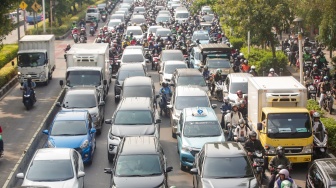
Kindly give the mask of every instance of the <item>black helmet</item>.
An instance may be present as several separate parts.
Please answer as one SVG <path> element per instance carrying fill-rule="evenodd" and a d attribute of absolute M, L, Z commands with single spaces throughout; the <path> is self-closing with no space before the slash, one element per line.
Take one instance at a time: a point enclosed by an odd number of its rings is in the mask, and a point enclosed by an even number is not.
<path fill-rule="evenodd" d="M 278 146 L 276 149 L 276 152 L 279 157 L 282 157 L 284 154 L 284 150 L 282 146 Z"/>
<path fill-rule="evenodd" d="M 165 82 L 162 82 L 162 87 L 167 87 L 169 85 Z"/>
<path fill-rule="evenodd" d="M 282 169 L 286 169 L 286 166 L 281 164 L 282 165 L 279 165 L 278 164 L 277 169 L 281 170 Z"/>
<path fill-rule="evenodd" d="M 256 138 L 257 137 L 257 133 L 254 131 L 253 131 L 249 133 L 249 138 L 252 139 L 252 137 Z"/>

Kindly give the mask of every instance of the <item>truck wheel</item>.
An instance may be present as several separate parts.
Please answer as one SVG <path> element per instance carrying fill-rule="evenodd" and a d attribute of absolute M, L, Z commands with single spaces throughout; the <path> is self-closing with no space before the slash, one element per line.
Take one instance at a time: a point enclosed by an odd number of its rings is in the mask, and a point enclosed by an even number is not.
<path fill-rule="evenodd" d="M 48 79 L 51 80 L 52 80 L 52 73 L 49 73 L 48 75 Z"/>
<path fill-rule="evenodd" d="M 49 83 L 49 77 L 44 83 L 44 84 L 46 87 Z"/>

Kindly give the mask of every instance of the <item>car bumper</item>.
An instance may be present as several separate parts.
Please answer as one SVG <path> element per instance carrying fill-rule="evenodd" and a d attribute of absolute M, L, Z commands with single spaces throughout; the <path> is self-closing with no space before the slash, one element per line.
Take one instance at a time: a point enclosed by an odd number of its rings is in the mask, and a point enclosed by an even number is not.
<path fill-rule="evenodd" d="M 112 139 L 108 138 L 107 150 L 109 154 L 115 155 L 117 151 L 120 141 L 121 140 Z"/>
<path fill-rule="evenodd" d="M 75 148 L 75 150 L 79 152 L 81 154 L 83 161 L 83 163 L 87 163 L 91 161 L 92 159 L 92 153 L 91 155 L 92 151 L 92 147 L 91 146 L 83 149 L 79 148 Z"/>
<path fill-rule="evenodd" d="M 188 152 L 181 150 L 180 153 L 180 161 L 183 166 L 192 167 L 195 159 L 193 155 L 189 152 Z"/>

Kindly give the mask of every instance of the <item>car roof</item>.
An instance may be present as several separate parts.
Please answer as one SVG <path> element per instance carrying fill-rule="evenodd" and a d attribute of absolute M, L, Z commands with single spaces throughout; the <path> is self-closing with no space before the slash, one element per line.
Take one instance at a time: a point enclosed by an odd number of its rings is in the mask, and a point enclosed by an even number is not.
<path fill-rule="evenodd" d="M 206 30 L 196 30 L 198 31 L 194 31 L 193 35 L 196 34 L 208 34 L 210 33 Z"/>
<path fill-rule="evenodd" d="M 122 20 L 120 19 L 110 19 L 109 22 L 122 22 Z"/>
<path fill-rule="evenodd" d="M 68 91 L 67 89 L 66 95 L 71 94 L 77 95 L 84 94 L 93 94 L 93 95 L 97 93 L 96 90 L 96 88 L 92 87 L 74 87 L 70 88 Z"/>
<path fill-rule="evenodd" d="M 151 26 L 147 29 L 154 28 L 164 28 L 162 26 L 158 25 L 154 25 L 152 26 Z"/>
<path fill-rule="evenodd" d="M 59 111 L 55 117 L 55 121 L 70 120 L 76 121 L 77 120 L 86 120 L 86 116 L 88 115 L 88 111 L 86 110 L 79 110 L 75 109 L 77 110 L 70 109 L 72 110 L 63 110 Z"/>
<path fill-rule="evenodd" d="M 74 149 L 68 148 L 41 148 L 43 149 L 38 149 L 36 152 L 33 160 L 67 160 L 71 159 L 71 151 Z"/>
<path fill-rule="evenodd" d="M 140 14 L 135 14 L 137 15 L 133 15 L 132 18 L 145 18 L 144 15 Z"/>
<path fill-rule="evenodd" d="M 206 97 L 208 96 L 206 92 L 198 87 L 194 86 L 177 86 L 175 90 L 176 96 L 206 96 Z"/>
<path fill-rule="evenodd" d="M 230 73 L 228 76 L 229 79 L 230 77 L 230 82 L 248 82 L 248 77 L 252 77 L 252 75 L 248 73 Z"/>
<path fill-rule="evenodd" d="M 152 79 L 150 77 L 142 76 L 135 76 L 133 77 L 129 77 L 124 80 L 124 86 L 141 86 L 150 85 L 151 87 L 152 83 Z"/>
<path fill-rule="evenodd" d="M 211 143 L 207 143 L 203 146 L 206 157 L 229 157 L 246 156 L 246 153 L 243 147 L 240 143 L 234 142 L 209 142 Z"/>
<path fill-rule="evenodd" d="M 134 49 L 138 49 L 143 50 L 144 49 L 143 46 L 127 46 L 124 50 Z"/>
<path fill-rule="evenodd" d="M 142 30 L 140 26 L 129 26 L 128 25 L 127 30 Z"/>
<path fill-rule="evenodd" d="M 93 71 L 91 70 L 97 71 L 101 71 L 102 69 L 102 67 L 87 66 L 79 67 L 81 66 L 77 66 L 75 67 L 71 67 L 67 68 L 70 72 L 70 70 L 73 71 Z"/>
<path fill-rule="evenodd" d="M 158 28 L 156 31 L 156 32 L 161 31 L 170 31 L 170 29 L 166 28 Z"/>
<path fill-rule="evenodd" d="M 167 54 L 173 54 L 176 53 L 174 54 L 178 53 L 180 54 L 181 53 L 182 54 L 181 50 L 163 50 L 162 53 Z"/>
<path fill-rule="evenodd" d="M 187 64 L 183 61 L 179 61 L 173 60 L 171 61 L 166 61 L 164 62 L 164 66 L 169 65 L 180 65 L 181 64 L 185 65 Z"/>
<path fill-rule="evenodd" d="M 119 70 L 124 70 L 122 71 L 131 70 L 143 70 L 144 72 L 144 68 L 142 64 L 134 63 L 135 64 L 130 63 L 132 64 L 123 64 L 120 68 Z"/>
<path fill-rule="evenodd" d="M 127 48 L 123 51 L 123 55 L 134 54 L 143 54 L 143 49 L 137 48 L 128 48 L 127 50 Z"/>
<path fill-rule="evenodd" d="M 216 114 L 214 110 L 210 107 L 192 107 L 190 108 L 184 108 L 183 112 L 184 114 L 185 121 L 217 121 L 218 123 L 218 119 Z M 198 113 L 201 112 L 203 113 Z"/>
<path fill-rule="evenodd" d="M 124 137 L 123 144 L 123 146 L 120 153 L 122 154 L 120 155 L 125 155 L 144 154 L 157 154 L 158 152 L 157 148 L 159 140 L 155 137 L 153 136 L 131 136 L 129 137 Z"/>
<path fill-rule="evenodd" d="M 318 167 L 319 167 L 324 175 L 328 177 L 329 181 L 336 183 L 336 158 L 324 158 L 322 159 L 318 159 L 314 161 Z"/>
<path fill-rule="evenodd" d="M 118 109 L 119 110 L 151 110 L 151 103 L 152 103 L 150 98 L 146 97 L 125 97 L 127 98 L 123 98 L 119 105 L 120 105 Z"/>
<path fill-rule="evenodd" d="M 136 6 L 138 7 L 134 7 L 134 9 L 145 9 L 145 7 L 143 6 Z"/>
<path fill-rule="evenodd" d="M 197 69 L 194 69 L 185 68 L 181 69 L 176 69 L 177 75 L 180 76 L 202 76 L 201 72 Z"/>

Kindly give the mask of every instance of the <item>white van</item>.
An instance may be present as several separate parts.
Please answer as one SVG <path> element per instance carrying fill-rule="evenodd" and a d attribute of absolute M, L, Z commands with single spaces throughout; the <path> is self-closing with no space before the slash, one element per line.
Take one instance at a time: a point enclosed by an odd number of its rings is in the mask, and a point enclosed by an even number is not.
<path fill-rule="evenodd" d="M 183 8 L 180 8 L 176 9 L 174 16 L 175 14 L 175 21 L 179 23 L 182 23 L 183 21 L 188 19 L 190 15 L 190 14 L 187 9 Z"/>

